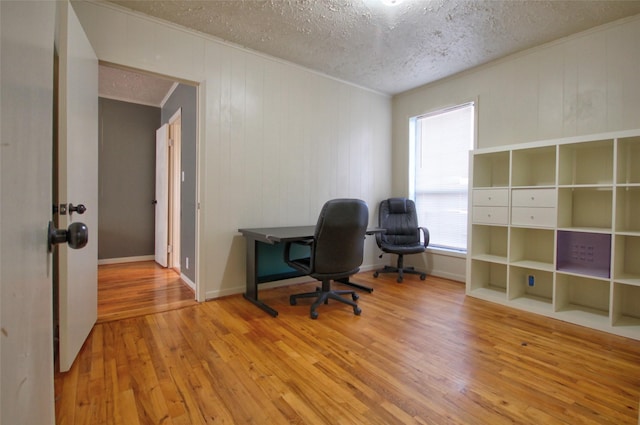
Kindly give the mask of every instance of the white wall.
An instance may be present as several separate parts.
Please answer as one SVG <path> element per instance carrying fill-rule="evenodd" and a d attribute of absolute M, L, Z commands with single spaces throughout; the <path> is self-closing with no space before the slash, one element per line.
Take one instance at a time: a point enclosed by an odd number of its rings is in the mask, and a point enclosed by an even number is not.
<path fill-rule="evenodd" d="M 199 265 L 197 279 L 203 286 L 207 298 L 245 291 L 245 244 L 237 228 L 314 224 L 323 203 L 328 199 L 340 197 L 357 197 L 366 201 L 370 209 L 370 224 L 377 224 L 377 204 L 391 193 L 391 99 L 386 96 L 329 78 L 288 63 L 229 45 L 207 37 L 105 4 L 74 2 L 74 7 L 100 60 L 158 73 L 200 84 L 199 113 L 200 120 L 199 169 L 200 186 Z M 363 268 L 371 268 L 380 261 L 374 239 L 368 238 Z"/>
<path fill-rule="evenodd" d="M 517 54 L 447 79 L 396 96 L 393 100 L 393 194 L 399 196 L 408 194 L 408 121 L 410 117 L 472 100 L 478 99 L 478 147 L 481 148 L 565 137 L 640 128 L 640 15 L 613 23 Z M 430 262 L 426 256 L 412 256 L 413 264 L 420 268 L 429 268 L 435 274 L 464 276 L 464 259 L 446 262 L 434 255 Z"/>

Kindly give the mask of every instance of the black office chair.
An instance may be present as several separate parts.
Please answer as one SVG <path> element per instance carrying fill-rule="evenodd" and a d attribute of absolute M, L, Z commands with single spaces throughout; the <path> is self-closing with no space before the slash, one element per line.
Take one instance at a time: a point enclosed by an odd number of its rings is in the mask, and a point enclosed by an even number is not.
<path fill-rule="evenodd" d="M 364 201 L 356 199 L 336 199 L 326 202 L 322 209 L 317 222 L 313 239 L 302 241 L 285 242 L 284 257 L 288 265 L 322 282 L 322 287 L 313 292 L 291 295 L 290 304 L 295 306 L 298 298 L 317 298 L 310 308 L 310 317 L 315 320 L 318 316 L 317 309 L 320 304 L 327 303 L 330 298 L 352 306 L 355 315 L 360 315 L 361 310 L 355 302 L 360 297 L 352 290 L 331 290 L 331 280 L 347 278 L 358 272 L 363 260 L 365 235 L 368 223 L 368 207 Z M 310 256 L 305 258 L 290 259 L 291 244 L 302 244 L 310 246 Z M 353 300 L 346 299 L 339 295 L 350 294 Z"/>
<path fill-rule="evenodd" d="M 427 228 L 418 226 L 418 219 L 415 204 L 412 200 L 405 198 L 391 198 L 381 202 L 379 209 L 379 227 L 385 229 L 385 233 L 376 233 L 376 242 L 382 251 L 398 255 L 397 267 L 387 266 L 374 272 L 374 277 L 378 277 L 380 273 L 398 273 L 397 282 L 402 283 L 404 273 L 419 274 L 421 280 L 426 280 L 426 274 L 416 270 L 412 267 L 403 267 L 404 255 L 424 252 L 429 243 L 429 232 Z M 420 232 L 424 235 L 422 243 Z"/>

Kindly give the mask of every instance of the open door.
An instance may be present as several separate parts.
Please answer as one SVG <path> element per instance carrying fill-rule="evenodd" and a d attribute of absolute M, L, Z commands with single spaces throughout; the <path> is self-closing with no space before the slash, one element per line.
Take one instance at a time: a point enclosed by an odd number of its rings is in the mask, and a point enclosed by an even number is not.
<path fill-rule="evenodd" d="M 168 176 L 169 166 L 169 125 L 165 124 L 156 131 L 156 161 L 155 210 L 155 261 L 163 267 L 168 267 L 168 255 L 169 251 L 168 236 L 169 204 L 169 180 Z"/>
<path fill-rule="evenodd" d="M 54 400 L 54 385 L 51 277 L 51 256 L 46 254 L 46 229 L 51 216 L 51 190 L 53 85 L 52 72 L 54 54 L 53 41 L 56 6 L 54 2 L 0 1 L 0 48 L 1 52 L 0 91 L 0 309 L 0 424 L 51 424 L 55 423 Z"/>
<path fill-rule="evenodd" d="M 58 229 L 67 229 L 71 223 L 82 222 L 88 227 L 88 242 L 83 249 L 72 249 L 66 244 L 57 245 L 58 264 L 59 371 L 68 371 L 97 319 L 97 274 L 98 154 L 98 63 L 94 52 L 71 5 L 65 1 L 59 3 L 58 27 L 56 33 L 56 47 L 58 58 L 58 117 L 57 182 L 57 223 Z"/>

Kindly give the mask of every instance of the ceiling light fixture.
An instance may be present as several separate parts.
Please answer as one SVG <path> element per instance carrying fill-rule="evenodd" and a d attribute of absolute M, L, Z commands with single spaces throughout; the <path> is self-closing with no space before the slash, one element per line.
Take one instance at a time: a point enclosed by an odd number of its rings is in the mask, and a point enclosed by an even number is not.
<path fill-rule="evenodd" d="M 400 4 L 403 0 L 381 0 L 382 3 L 387 6 L 396 6 Z"/>

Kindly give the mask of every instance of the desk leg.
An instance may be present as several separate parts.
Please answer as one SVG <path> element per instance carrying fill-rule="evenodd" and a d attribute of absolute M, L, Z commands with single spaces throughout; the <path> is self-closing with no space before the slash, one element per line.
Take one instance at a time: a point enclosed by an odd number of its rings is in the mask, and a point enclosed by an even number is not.
<path fill-rule="evenodd" d="M 246 260 L 246 292 L 243 294 L 244 298 L 274 317 L 277 317 L 278 313 L 277 311 L 258 300 L 258 294 L 257 265 L 258 258 L 257 257 L 257 243 L 255 239 L 251 238 L 247 238 L 246 243 L 247 243 Z"/>
<path fill-rule="evenodd" d="M 337 279 L 336 281 L 345 285 L 352 287 L 372 293 L 373 292 L 373 288 L 362 285 L 355 283 L 349 281 L 349 278 L 345 278 L 341 279 Z"/>

